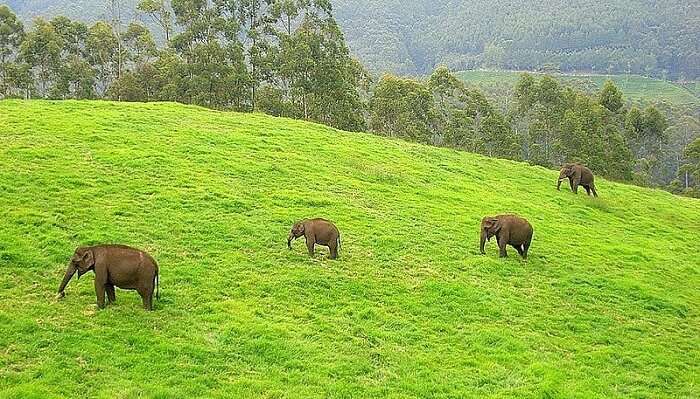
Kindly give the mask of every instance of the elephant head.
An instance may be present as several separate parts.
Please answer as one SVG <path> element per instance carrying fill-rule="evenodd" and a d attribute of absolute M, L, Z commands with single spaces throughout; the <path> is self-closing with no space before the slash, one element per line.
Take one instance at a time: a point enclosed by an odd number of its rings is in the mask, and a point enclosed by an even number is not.
<path fill-rule="evenodd" d="M 292 247 L 291 243 L 293 239 L 295 239 L 301 237 L 305 232 L 305 227 L 303 222 L 299 222 L 295 224 L 294 225 L 291 230 L 288 237 L 288 248 L 291 249 Z"/>
<path fill-rule="evenodd" d="M 61 298 L 65 295 L 64 290 L 66 286 L 76 272 L 78 273 L 78 278 L 94 267 L 95 262 L 93 250 L 89 248 L 81 247 L 76 250 L 69 263 L 65 273 L 64 277 L 58 290 L 57 297 Z"/>
<path fill-rule="evenodd" d="M 490 238 L 496 235 L 501 228 L 501 224 L 499 218 L 488 217 L 482 218 L 481 227 L 480 246 L 480 250 L 481 254 L 485 254 L 485 243 L 487 240 L 490 241 Z"/>
<path fill-rule="evenodd" d="M 557 184 L 557 188 L 559 191 L 561 184 L 561 182 L 567 178 L 568 178 L 574 175 L 575 171 L 574 166 L 576 165 L 572 164 L 566 164 L 561 167 L 560 173 Z"/>

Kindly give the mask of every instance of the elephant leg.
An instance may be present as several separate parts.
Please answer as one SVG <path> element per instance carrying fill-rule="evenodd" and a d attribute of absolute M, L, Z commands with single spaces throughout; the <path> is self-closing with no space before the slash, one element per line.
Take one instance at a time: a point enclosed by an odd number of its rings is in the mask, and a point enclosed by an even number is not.
<path fill-rule="evenodd" d="M 330 259 L 337 259 L 338 255 L 338 252 L 337 243 L 329 243 L 330 255 Z"/>
<path fill-rule="evenodd" d="M 106 292 L 109 303 L 113 303 L 116 301 L 114 285 L 110 284 L 106 284 L 108 285 L 105 285 Z"/>
<path fill-rule="evenodd" d="M 523 253 L 521 254 L 523 258 L 523 259 L 527 259 L 529 247 L 530 247 L 531 241 L 526 241 L 523 245 Z"/>
<path fill-rule="evenodd" d="M 574 182 L 573 179 L 569 179 L 571 191 L 574 192 L 575 192 Z"/>
<path fill-rule="evenodd" d="M 503 258 L 507 257 L 507 254 L 506 247 L 510 236 L 506 235 L 505 236 L 501 236 L 499 240 L 498 239 L 499 251 L 499 257 Z"/>
<path fill-rule="evenodd" d="M 522 243 L 517 245 L 513 245 L 513 246 L 517 251 L 520 256 L 523 256 L 524 251 Z"/>
<path fill-rule="evenodd" d="M 575 179 L 573 182 L 573 191 L 576 195 L 578 192 L 578 188 L 580 184 L 580 180 L 579 179 Z"/>
<path fill-rule="evenodd" d="M 97 300 L 97 306 L 101 309 L 105 307 L 105 284 L 102 283 L 95 279 L 95 288 Z"/>
<path fill-rule="evenodd" d="M 149 311 L 153 310 L 152 304 L 153 288 L 149 289 L 143 288 L 138 290 L 139 293 L 142 298 L 143 306 L 145 310 L 149 310 Z"/>
<path fill-rule="evenodd" d="M 313 239 L 307 239 L 306 243 L 309 256 L 312 257 L 315 255 L 314 248 L 315 244 L 315 240 Z"/>
<path fill-rule="evenodd" d="M 586 185 L 583 186 L 586 191 L 589 196 L 591 195 L 591 191 L 590 186 Z"/>
<path fill-rule="evenodd" d="M 594 197 L 598 197 L 598 195 L 595 189 L 595 187 L 592 183 L 591 188 L 591 190 L 593 194 Z"/>

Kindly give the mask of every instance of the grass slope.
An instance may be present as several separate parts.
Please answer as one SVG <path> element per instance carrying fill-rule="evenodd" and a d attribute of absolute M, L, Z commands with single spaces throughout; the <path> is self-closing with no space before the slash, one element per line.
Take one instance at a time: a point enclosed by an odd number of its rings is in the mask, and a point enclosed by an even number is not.
<path fill-rule="evenodd" d="M 1 101 L 0 116 L 0 397 L 161 397 L 268 397 L 272 398 L 349 397 L 511 397 L 524 398 L 697 397 L 700 370 L 699 263 L 700 201 L 600 180 L 598 200 L 555 189 L 556 171 L 362 134 L 345 133 L 314 124 L 259 115 L 224 113 L 173 104 L 120 104 L 105 102 Z M 143 312 L 136 292 L 117 290 L 117 304 L 96 312 L 92 273 L 69 283 L 64 301 L 52 299 L 75 246 L 102 242 L 126 243 L 146 249 L 160 262 L 162 288 L 154 313 Z M 478 224 L 482 215 L 515 211 L 531 220 L 536 232 L 529 261 L 498 259 L 495 243 L 488 244 L 486 257 L 478 255 Z M 340 261 L 307 258 L 300 240 L 290 252 L 285 245 L 287 230 L 296 219 L 317 216 L 329 217 L 339 225 L 344 241 Z"/>
<path fill-rule="evenodd" d="M 696 84 L 692 83 L 680 85 L 667 81 L 635 75 L 592 75 L 578 74 L 574 75 L 562 74 L 555 75 L 558 80 L 581 87 L 590 91 L 595 91 L 601 88 L 606 80 L 611 79 L 622 90 L 626 100 L 649 102 L 658 102 L 663 101 L 678 105 L 691 105 L 700 106 L 700 98 L 694 88 Z M 463 81 L 486 88 L 504 85 L 511 87 L 515 86 L 522 72 L 512 71 L 469 70 L 456 73 Z"/>

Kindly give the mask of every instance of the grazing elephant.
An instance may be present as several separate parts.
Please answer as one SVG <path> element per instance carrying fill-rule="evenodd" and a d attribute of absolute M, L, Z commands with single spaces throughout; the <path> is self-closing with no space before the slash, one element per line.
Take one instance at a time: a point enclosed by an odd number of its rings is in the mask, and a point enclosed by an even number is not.
<path fill-rule="evenodd" d="M 154 290 L 158 281 L 158 266 L 156 262 L 150 255 L 143 251 L 123 245 L 100 245 L 89 247 L 78 247 L 71 259 L 57 293 L 57 299 L 63 298 L 65 294 L 64 289 L 77 270 L 78 278 L 90 270 L 94 270 L 95 276 L 94 281 L 98 308 L 105 308 L 105 291 L 110 303 L 115 301 L 115 286 L 124 289 L 136 290 L 142 298 L 144 309 L 153 310 L 152 301 Z M 159 298 L 159 292 L 156 292 L 156 298 Z"/>
<path fill-rule="evenodd" d="M 495 236 L 500 250 L 500 257 L 507 257 L 506 245 L 510 245 L 514 247 L 523 258 L 526 259 L 533 235 L 533 229 L 529 222 L 525 219 L 514 215 L 500 215 L 498 216 L 488 216 L 483 218 L 481 224 L 480 250 L 481 254 L 485 254 L 484 248 L 486 240 L 490 241 L 491 237 Z"/>
<path fill-rule="evenodd" d="M 578 193 L 578 186 L 580 185 L 584 187 L 589 195 L 593 194 L 596 198 L 598 196 L 595 187 L 593 174 L 590 169 L 579 163 L 574 164 L 565 164 L 561 170 L 557 185 L 557 189 L 560 190 L 561 183 L 564 179 L 569 178 L 571 189 L 574 193 Z"/>
<path fill-rule="evenodd" d="M 338 256 L 338 250 L 340 246 L 340 233 L 336 226 L 331 222 L 324 219 L 307 219 L 295 223 L 290 232 L 288 238 L 288 247 L 292 250 L 292 240 L 304 236 L 307 245 L 309 256 L 313 256 L 315 244 L 326 246 L 330 248 L 330 259 L 336 259 Z"/>

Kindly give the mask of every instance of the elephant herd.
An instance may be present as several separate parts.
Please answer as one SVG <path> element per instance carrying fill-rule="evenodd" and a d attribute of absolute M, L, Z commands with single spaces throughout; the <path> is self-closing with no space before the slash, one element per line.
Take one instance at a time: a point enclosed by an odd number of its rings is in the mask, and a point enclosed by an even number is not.
<path fill-rule="evenodd" d="M 71 258 L 57 293 L 57 300 L 65 296 L 65 287 L 76 272 L 79 277 L 91 270 L 96 274 L 94 282 L 98 308 L 105 308 L 105 295 L 110 303 L 115 301 L 115 287 L 130 290 L 136 290 L 142 298 L 144 309 L 153 310 L 153 296 L 159 297 L 159 268 L 154 258 L 144 251 L 124 245 L 98 245 L 77 248 Z M 485 243 L 495 236 L 499 247 L 499 257 L 507 257 L 506 247 L 509 245 L 516 249 L 522 258 L 526 259 L 533 235 L 533 228 L 527 220 L 516 215 L 508 214 L 483 217 L 480 227 L 480 253 L 485 254 Z M 292 249 L 292 241 L 304 236 L 309 256 L 314 256 L 315 245 L 327 246 L 330 251 L 329 259 L 336 259 L 341 245 L 340 232 L 332 222 L 324 219 L 317 218 L 303 220 L 294 224 L 289 233 L 287 242 L 288 248 Z M 561 170 L 557 186 L 558 191 L 562 181 L 568 178 L 573 192 L 578 193 L 578 186 L 583 186 L 589 195 L 597 196 L 592 172 L 586 167 L 578 163 L 564 165 Z"/>

